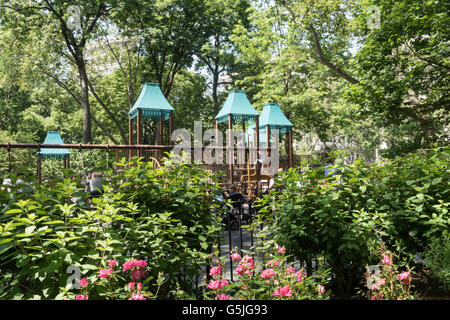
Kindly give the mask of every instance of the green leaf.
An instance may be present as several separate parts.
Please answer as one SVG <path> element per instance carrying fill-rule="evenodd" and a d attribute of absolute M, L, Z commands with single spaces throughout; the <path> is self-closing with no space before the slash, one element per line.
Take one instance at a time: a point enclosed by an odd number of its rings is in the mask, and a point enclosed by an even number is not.
<path fill-rule="evenodd" d="M 30 226 L 26 228 L 25 229 L 25 234 L 27 235 L 31 235 L 34 231 L 36 227 L 37 226 Z"/>

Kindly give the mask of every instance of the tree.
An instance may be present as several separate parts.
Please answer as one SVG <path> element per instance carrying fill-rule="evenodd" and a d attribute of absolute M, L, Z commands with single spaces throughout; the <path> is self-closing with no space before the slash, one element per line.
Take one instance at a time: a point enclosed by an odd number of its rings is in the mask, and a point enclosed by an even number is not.
<path fill-rule="evenodd" d="M 208 26 L 207 41 L 196 54 L 199 59 L 196 67 L 205 67 L 211 78 L 207 85 L 211 88 L 213 103 L 213 107 L 216 115 L 220 109 L 219 100 L 219 86 L 228 85 L 232 85 L 232 73 L 237 70 L 236 51 L 231 40 L 231 36 L 235 27 L 239 25 L 245 28 L 248 26 L 248 14 L 250 5 L 248 0 L 211 0 L 206 2 L 207 8 L 206 16 L 208 20 L 205 22 L 210 25 Z M 227 75 L 228 79 L 223 77 Z"/>
<path fill-rule="evenodd" d="M 448 129 L 450 118 L 448 114 L 450 70 L 449 56 L 450 50 L 448 46 L 450 21 L 448 14 L 449 6 L 445 1 L 417 1 L 403 2 L 379 1 L 364 1 L 362 9 L 358 16 L 358 21 L 363 37 L 363 44 L 356 57 L 358 75 L 360 82 L 352 92 L 352 100 L 358 102 L 364 115 L 376 118 L 381 125 L 392 128 L 392 145 L 400 152 L 430 146 L 437 141 L 447 145 L 449 140 Z M 367 7 L 371 5 L 377 5 L 380 10 L 381 19 L 379 28 L 374 30 L 367 29 Z M 407 130 L 406 139 L 399 132 Z"/>
<path fill-rule="evenodd" d="M 126 36 L 138 35 L 140 39 L 140 50 L 142 51 L 143 63 L 147 67 L 142 79 L 158 83 L 165 96 L 169 98 L 176 74 L 184 68 L 192 66 L 194 55 L 206 41 L 205 5 L 203 0 L 151 0 L 147 1 L 137 0 L 126 1 L 123 7 L 115 16 L 115 22 Z"/>
<path fill-rule="evenodd" d="M 89 83 L 86 65 L 85 49 L 88 41 L 95 36 L 99 21 L 107 15 L 113 7 L 114 2 L 98 1 L 88 1 L 68 3 L 63 1 L 46 1 L 30 1 L 26 3 L 19 1 L 2 1 L 1 8 L 6 8 L 6 19 L 13 23 L 15 28 L 19 28 L 21 33 L 32 33 L 31 39 L 48 39 L 57 40 L 47 49 L 53 49 L 55 53 L 60 59 L 65 58 L 75 65 L 78 72 L 80 92 L 79 96 L 53 73 L 47 74 L 66 90 L 81 104 L 83 112 L 83 143 L 92 143 L 91 122 L 92 117 L 89 100 Z M 33 18 L 34 25 L 27 24 L 30 18 Z M 45 69 L 41 69 L 44 74 Z M 63 74 L 63 70 L 58 70 Z"/>

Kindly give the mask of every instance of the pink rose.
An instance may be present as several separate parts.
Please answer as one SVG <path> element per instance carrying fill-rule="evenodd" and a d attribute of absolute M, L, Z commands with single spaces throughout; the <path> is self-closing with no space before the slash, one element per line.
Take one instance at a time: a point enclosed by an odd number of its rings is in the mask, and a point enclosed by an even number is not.
<path fill-rule="evenodd" d="M 99 271 L 99 278 L 103 279 L 104 278 L 108 277 L 109 276 L 113 273 L 112 270 L 113 269 L 109 269 L 107 270 L 103 269 Z"/>
<path fill-rule="evenodd" d="M 295 268 L 293 267 L 287 267 L 286 270 L 288 273 L 293 273 L 295 270 Z"/>
<path fill-rule="evenodd" d="M 250 268 L 254 267 L 254 263 L 253 258 L 248 256 L 245 256 L 241 259 L 240 264 L 241 264 L 249 268 Z"/>
<path fill-rule="evenodd" d="M 220 284 L 220 280 L 214 280 L 209 283 L 208 283 L 207 287 L 211 290 L 219 290 L 221 288 Z"/>
<path fill-rule="evenodd" d="M 232 299 L 232 297 L 225 294 L 220 294 L 216 296 L 215 300 L 230 300 L 231 297 Z"/>
<path fill-rule="evenodd" d="M 277 261 L 275 260 L 271 260 L 267 262 L 267 265 L 271 267 L 275 267 L 279 265 Z"/>
<path fill-rule="evenodd" d="M 297 276 L 297 282 L 301 282 L 303 280 L 303 276 L 306 276 L 306 273 L 304 273 L 300 270 L 293 275 Z"/>
<path fill-rule="evenodd" d="M 117 265 L 117 261 L 114 259 L 110 259 L 109 264 L 108 264 L 111 268 L 116 266 Z"/>
<path fill-rule="evenodd" d="M 385 255 L 382 260 L 382 264 L 386 264 L 391 265 L 393 264 L 392 260 L 387 256 Z"/>
<path fill-rule="evenodd" d="M 241 274 L 245 269 L 242 265 L 238 265 L 236 269 L 236 273 L 240 275 L 241 275 Z"/>
<path fill-rule="evenodd" d="M 280 290 L 280 295 L 286 297 L 292 297 L 292 292 L 290 286 L 286 285 L 288 286 L 281 287 Z"/>
<path fill-rule="evenodd" d="M 142 284 L 140 281 L 137 285 L 137 290 L 140 291 L 142 290 Z"/>
<path fill-rule="evenodd" d="M 145 270 L 137 269 L 131 272 L 132 281 L 138 281 L 145 277 Z"/>
<path fill-rule="evenodd" d="M 218 276 L 222 274 L 222 267 L 220 266 L 215 266 L 217 267 L 212 267 L 210 270 L 210 271 L 209 275 L 214 276 Z"/>
<path fill-rule="evenodd" d="M 82 278 L 80 281 L 80 284 L 81 288 L 84 288 L 88 286 L 89 282 L 86 278 Z"/>
<path fill-rule="evenodd" d="M 142 294 L 138 293 L 133 293 L 131 298 L 128 300 L 147 300 Z"/>
<path fill-rule="evenodd" d="M 325 292 L 325 287 L 319 284 L 317 287 L 317 290 L 319 294 L 324 294 Z"/>
<path fill-rule="evenodd" d="M 123 266 L 123 270 L 121 271 L 125 272 L 130 269 L 132 269 L 135 265 L 135 261 L 129 261 L 125 262 Z"/>
<path fill-rule="evenodd" d="M 265 269 L 261 274 L 261 278 L 266 279 L 273 277 L 275 275 L 275 271 L 274 270 L 269 268 L 270 269 Z"/>
<path fill-rule="evenodd" d="M 142 268 L 145 268 L 147 266 L 147 262 L 143 260 L 135 260 L 135 266 Z"/>
<path fill-rule="evenodd" d="M 240 255 L 236 253 L 237 254 L 231 254 L 232 261 L 233 260 L 237 260 L 241 259 L 241 256 Z"/>
<path fill-rule="evenodd" d="M 223 287 L 228 285 L 229 283 L 226 279 L 222 279 L 220 283 L 220 289 L 223 288 Z"/>
<path fill-rule="evenodd" d="M 84 296 L 85 295 L 77 295 L 75 298 L 75 300 L 88 300 L 88 295 Z"/>
<path fill-rule="evenodd" d="M 135 282 L 130 282 L 129 281 L 128 286 L 130 290 L 134 290 L 135 286 Z"/>
<path fill-rule="evenodd" d="M 409 284 L 411 279 L 409 278 L 411 277 L 410 272 L 406 271 L 403 272 L 398 275 L 398 279 L 401 280 L 402 280 L 402 284 L 407 285 Z"/>
<path fill-rule="evenodd" d="M 280 247 L 277 245 L 276 244 L 276 249 L 278 253 L 283 254 L 286 252 L 286 248 L 284 247 Z"/>

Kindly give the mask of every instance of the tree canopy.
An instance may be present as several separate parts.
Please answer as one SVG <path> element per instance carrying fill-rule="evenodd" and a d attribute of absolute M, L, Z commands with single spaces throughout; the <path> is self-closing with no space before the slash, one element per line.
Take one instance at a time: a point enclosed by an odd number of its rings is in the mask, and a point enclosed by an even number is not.
<path fill-rule="evenodd" d="M 157 82 L 168 100 L 175 108 L 175 127 L 192 129 L 194 121 L 204 121 L 203 128 L 213 127 L 213 119 L 222 106 L 230 89 L 243 89 L 256 109 L 261 111 L 265 103 L 276 102 L 294 125 L 294 136 L 297 153 L 320 152 L 326 150 L 343 149 L 352 156 L 374 160 L 383 149 L 387 155 L 400 154 L 437 143 L 444 145 L 449 142 L 449 51 L 450 7 L 448 1 L 326 0 L 303 1 L 283 0 L 139 0 L 39 1 L 0 0 L 0 136 L 4 142 L 42 142 L 48 130 L 60 130 L 66 143 L 128 143 L 127 114 L 137 97 L 142 82 Z"/>

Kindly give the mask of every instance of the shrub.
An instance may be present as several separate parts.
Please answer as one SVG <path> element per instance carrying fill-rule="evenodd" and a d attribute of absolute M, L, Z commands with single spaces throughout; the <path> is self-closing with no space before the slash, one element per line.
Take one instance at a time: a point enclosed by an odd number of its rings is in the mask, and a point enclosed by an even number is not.
<path fill-rule="evenodd" d="M 429 246 L 429 249 L 425 253 L 425 265 L 430 271 L 431 276 L 446 293 L 450 290 L 450 237 L 446 231 L 442 238 L 437 238 L 433 239 Z"/>
<path fill-rule="evenodd" d="M 365 275 L 367 287 L 367 296 L 369 300 L 405 300 L 414 299 L 418 298 L 411 293 L 412 284 L 411 286 L 412 272 L 408 270 L 399 273 L 398 267 L 394 262 L 394 254 L 386 249 L 383 245 L 379 251 L 380 256 L 381 270 L 377 264 L 374 273 L 368 271 Z M 366 268 L 370 271 L 367 265 Z"/>
<path fill-rule="evenodd" d="M 326 280 L 329 274 L 329 270 L 319 270 L 316 275 L 308 276 L 306 272 L 302 269 L 296 271 L 294 267 L 288 263 L 288 256 L 285 255 L 286 248 L 277 246 L 271 255 L 271 260 L 260 266 L 256 264 L 251 256 L 247 255 L 243 257 L 236 253 L 230 255 L 233 260 L 239 260 L 238 265 L 234 271 L 238 279 L 232 283 L 223 278 L 222 268 L 223 264 L 220 260 L 217 260 L 218 265 L 211 267 L 210 272 L 212 279 L 207 285 L 208 290 L 204 295 L 204 299 L 227 300 L 295 300 L 312 299 L 319 300 L 328 299 L 330 292 L 325 289 Z"/>
<path fill-rule="evenodd" d="M 69 275 L 66 270 L 71 266 L 79 268 L 82 276 L 100 268 L 106 257 L 120 261 L 144 258 L 149 267 L 148 279 L 156 279 L 164 272 L 164 283 L 160 288 L 154 283 L 146 283 L 145 291 L 156 292 L 162 298 L 167 297 L 172 289 L 179 287 L 186 291 L 192 290 L 191 277 L 200 273 L 202 265 L 206 265 L 211 246 L 215 243 L 217 232 L 220 227 L 210 207 L 216 191 L 215 178 L 199 167 L 184 165 L 172 165 L 156 169 L 138 159 L 128 162 L 122 161 L 123 172 L 112 176 L 110 180 L 105 182 L 103 195 L 90 199 L 89 195 L 77 188 L 77 182 L 67 178 L 53 184 L 45 183 L 35 189 L 23 199 L 18 187 L 12 186 L 11 191 L 1 190 L 0 245 L 0 299 L 53 299 L 61 293 L 61 288 L 65 288 Z M 82 200 L 74 203 L 70 200 L 77 196 Z"/>
<path fill-rule="evenodd" d="M 364 263 L 376 259 L 376 249 L 381 239 L 390 248 L 399 253 L 399 259 L 405 267 L 413 258 L 427 250 L 433 239 L 440 239 L 450 225 L 449 202 L 449 171 L 450 147 L 430 149 L 382 163 L 370 165 L 360 160 L 344 166 L 342 160 L 337 159 L 332 167 L 336 174 L 324 176 L 324 167 L 313 169 L 307 165 L 300 168 L 293 168 L 282 174 L 276 180 L 274 188 L 260 200 L 260 221 L 267 221 L 268 231 L 274 240 L 288 248 L 297 259 L 308 262 L 317 257 L 324 257 L 332 268 L 336 281 L 336 293 L 340 295 L 349 294 L 360 278 Z"/>

